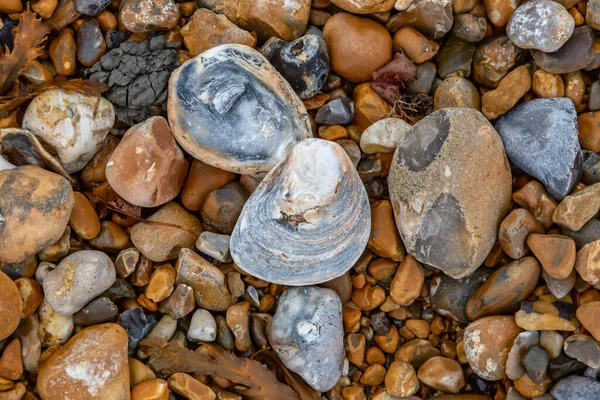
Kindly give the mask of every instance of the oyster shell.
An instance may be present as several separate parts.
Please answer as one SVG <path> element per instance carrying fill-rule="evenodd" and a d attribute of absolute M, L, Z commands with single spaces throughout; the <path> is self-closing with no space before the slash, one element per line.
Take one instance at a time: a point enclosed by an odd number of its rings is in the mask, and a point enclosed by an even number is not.
<path fill-rule="evenodd" d="M 312 136 L 309 119 L 303 104 L 289 84 L 259 52 L 247 46 L 231 44 L 215 47 L 186 62 L 174 72 L 169 81 L 168 108 L 169 124 L 179 144 L 193 157 L 218 168 L 242 174 L 266 173 L 276 165 L 296 143 Z"/>
<path fill-rule="evenodd" d="M 350 159 L 342 147 L 333 142 L 319 139 L 307 139 L 296 145 L 288 154 L 262 181 L 246 203 L 234 229 L 230 242 L 231 254 L 236 264 L 247 273 L 270 282 L 294 286 L 316 284 L 330 280 L 343 274 L 353 266 L 363 252 L 370 235 L 370 209 L 366 191 Z"/>

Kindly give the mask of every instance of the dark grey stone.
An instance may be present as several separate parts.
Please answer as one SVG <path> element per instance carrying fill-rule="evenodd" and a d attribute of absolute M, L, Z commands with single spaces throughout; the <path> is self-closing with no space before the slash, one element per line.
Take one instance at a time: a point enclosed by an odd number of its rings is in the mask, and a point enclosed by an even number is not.
<path fill-rule="evenodd" d="M 156 315 L 153 313 L 146 313 L 142 307 L 132 307 L 122 312 L 119 317 L 119 323 L 126 331 L 128 338 L 128 347 L 131 351 L 137 348 L 139 341 L 146 337 L 158 322 Z"/>
<path fill-rule="evenodd" d="M 436 66 L 431 62 L 425 62 L 417 65 L 417 77 L 415 81 L 407 85 L 406 89 L 408 93 L 415 94 L 425 94 L 429 93 L 433 82 L 436 76 Z"/>
<path fill-rule="evenodd" d="M 458 280 L 450 277 L 444 274 L 440 274 L 434 277 L 431 282 L 430 293 L 430 301 L 433 309 L 442 315 L 451 317 L 457 321 L 463 323 L 468 323 L 469 320 L 465 312 L 466 303 L 485 281 L 492 275 L 493 271 L 487 268 L 479 268 L 472 274 L 464 278 Z"/>
<path fill-rule="evenodd" d="M 473 57 L 476 50 L 476 44 L 462 40 L 455 36 L 453 36 L 443 44 L 440 49 L 435 61 L 438 75 L 443 79 L 454 74 L 465 78 L 470 76 L 473 61 Z"/>
<path fill-rule="evenodd" d="M 118 302 L 125 299 L 134 298 L 136 295 L 135 291 L 129 283 L 123 279 L 117 278 L 111 286 L 110 288 L 105 291 L 102 295 L 114 302 Z"/>
<path fill-rule="evenodd" d="M 112 0 L 74 0 L 74 6 L 76 11 L 87 16 L 95 17 L 96 16 L 108 7 Z"/>
<path fill-rule="evenodd" d="M 94 300 L 84 307 L 84 308 L 73 315 L 73 323 L 79 325 L 88 326 L 107 322 L 114 321 L 118 315 L 118 308 L 111 300 L 106 297 L 101 297 Z"/>
<path fill-rule="evenodd" d="M 350 98 L 334 99 L 327 103 L 320 108 L 315 117 L 315 122 L 320 125 L 347 125 L 351 123 L 354 117 L 354 103 Z"/>
<path fill-rule="evenodd" d="M 525 370 L 528 375 L 534 382 L 543 383 L 547 375 L 547 371 L 550 360 L 550 356 L 544 347 L 540 345 L 535 345 L 528 350 L 523 356 L 521 361 Z"/>
<path fill-rule="evenodd" d="M 3 15 L 0 19 L 0 46 L 6 46 L 11 52 L 13 49 L 14 41 L 13 28 L 17 26 L 19 22 L 18 20 L 13 20 L 6 15 Z"/>
<path fill-rule="evenodd" d="M 312 388 L 319 392 L 324 392 L 335 386 L 341 376 L 343 361 L 345 356 L 343 344 L 342 305 L 338 295 L 332 290 L 313 286 L 288 288 L 280 297 L 276 313 L 267 328 L 267 333 L 270 343 L 286 367 L 300 375 Z"/>
<path fill-rule="evenodd" d="M 507 155 L 510 161 L 523 171 L 538 179 L 545 185 L 551 196 L 560 201 L 566 196 L 580 179 L 582 171 L 582 156 L 578 138 L 577 117 L 576 111 L 571 100 L 567 98 L 554 98 L 552 99 L 536 99 L 517 106 L 507 113 L 499 118 L 495 126 L 504 144 Z"/>
<path fill-rule="evenodd" d="M 576 247 L 578 250 L 587 244 L 600 239 L 600 220 L 596 219 L 591 219 L 578 231 L 571 231 L 561 227 L 561 233 L 571 238 L 575 241 Z"/>
<path fill-rule="evenodd" d="M 266 41 L 260 49 L 260 53 L 272 63 L 272 60 L 284 45 L 285 46 L 288 42 L 277 37 L 271 37 Z"/>
<path fill-rule="evenodd" d="M 552 380 L 556 381 L 566 376 L 573 375 L 577 375 L 582 373 L 586 370 L 587 366 L 583 363 L 575 359 L 569 357 L 563 352 L 557 357 L 552 359 L 549 364 L 549 374 Z"/>
<path fill-rule="evenodd" d="M 371 322 L 371 326 L 374 332 L 378 335 L 384 336 L 388 334 L 389 330 L 389 321 L 384 311 L 378 311 L 372 313 L 370 317 Z"/>
<path fill-rule="evenodd" d="M 536 64 L 545 71 L 557 74 L 564 74 L 577 71 L 584 68 L 593 61 L 594 57 L 593 42 L 594 44 L 594 34 L 592 30 L 589 26 L 585 25 L 574 29 L 573 33 L 568 41 L 558 50 L 549 54 L 538 50 L 532 50 L 531 53 Z"/>
<path fill-rule="evenodd" d="M 583 363 L 592 368 L 600 368 L 600 346 L 594 338 L 588 335 L 582 334 L 574 334 L 567 338 L 564 343 L 564 350 L 565 354 Z"/>
<path fill-rule="evenodd" d="M 589 92 L 588 107 L 590 111 L 595 111 L 600 110 L 600 80 L 596 80 L 591 86 Z"/>
<path fill-rule="evenodd" d="M 597 380 L 589 377 L 575 376 L 569 376 L 558 381 L 551 391 L 551 393 L 556 400 L 585 400 L 600 399 L 600 382 Z"/>
<path fill-rule="evenodd" d="M 583 162 L 582 182 L 588 185 L 600 182 L 600 156 L 594 152 L 589 150 L 582 150 Z"/>

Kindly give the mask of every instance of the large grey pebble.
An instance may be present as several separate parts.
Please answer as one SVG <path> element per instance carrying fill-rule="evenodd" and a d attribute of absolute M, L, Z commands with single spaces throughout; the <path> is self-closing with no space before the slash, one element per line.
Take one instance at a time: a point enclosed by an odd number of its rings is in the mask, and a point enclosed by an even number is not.
<path fill-rule="evenodd" d="M 61 261 L 57 268 L 47 273 L 44 279 L 43 284 L 45 299 L 57 313 L 63 316 L 70 316 L 80 310 L 92 300 L 110 287 L 116 279 L 116 271 L 112 261 L 105 253 L 93 250 L 82 250 L 69 255 Z"/>
<path fill-rule="evenodd" d="M 575 27 L 574 19 L 561 4 L 550 0 L 532 0 L 521 5 L 512 13 L 507 26 L 507 33 L 512 42 L 517 46 L 524 49 L 536 49 L 545 52 L 553 52 L 558 50 L 565 44 L 572 34 Z"/>
<path fill-rule="evenodd" d="M 568 376 L 558 381 L 551 391 L 551 393 L 556 400 L 585 400 L 600 399 L 600 382 L 597 380 L 589 377 L 575 376 Z"/>
<path fill-rule="evenodd" d="M 567 42 L 561 48 L 554 52 L 548 53 L 537 50 L 532 50 L 531 53 L 536 64 L 545 71 L 557 74 L 564 74 L 577 71 L 586 67 L 594 58 L 594 52 L 593 47 L 595 35 L 590 27 L 584 25 L 574 29 L 573 33 Z"/>
<path fill-rule="evenodd" d="M 270 343 L 286 367 L 300 375 L 312 388 L 319 392 L 325 392 L 335 386 L 341 376 L 345 353 L 343 345 L 342 305 L 338 296 L 333 290 L 311 286 L 289 288 L 281 295 L 276 313 L 267 328 L 267 335 Z"/>
<path fill-rule="evenodd" d="M 520 169 L 541 181 L 555 200 L 562 200 L 580 179 L 582 171 L 582 155 L 578 139 L 577 114 L 571 100 L 567 98 L 555 98 L 551 99 L 536 99 L 517 106 L 507 113 L 499 118 L 496 124 L 496 129 L 502 138 L 509 160 Z"/>

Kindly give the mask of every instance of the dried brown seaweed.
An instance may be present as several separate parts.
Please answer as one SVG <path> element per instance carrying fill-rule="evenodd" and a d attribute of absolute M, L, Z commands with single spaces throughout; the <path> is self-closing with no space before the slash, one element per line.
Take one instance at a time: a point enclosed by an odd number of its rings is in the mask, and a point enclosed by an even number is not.
<path fill-rule="evenodd" d="M 278 381 L 272 372 L 259 362 L 246 358 L 239 358 L 229 352 L 225 352 L 219 355 L 213 353 L 214 358 L 200 352 L 194 352 L 186 348 L 181 347 L 175 344 L 155 339 L 147 339 L 140 342 L 140 350 L 151 356 L 149 364 L 156 373 L 161 376 L 168 376 L 178 372 L 194 373 L 202 375 L 214 376 L 230 380 L 237 385 L 231 388 L 248 399 L 275 400 L 300 400 L 299 395 L 288 386 Z"/>
<path fill-rule="evenodd" d="M 42 53 L 41 46 L 50 31 L 50 27 L 40 19 L 36 18 L 36 14 L 28 8 L 24 13 L 22 18 L 18 26 L 14 39 L 14 47 L 12 53 L 6 48 L 0 59 L 0 94 L 4 93 L 16 81 L 20 74 L 27 66 L 29 62 L 39 57 Z"/>

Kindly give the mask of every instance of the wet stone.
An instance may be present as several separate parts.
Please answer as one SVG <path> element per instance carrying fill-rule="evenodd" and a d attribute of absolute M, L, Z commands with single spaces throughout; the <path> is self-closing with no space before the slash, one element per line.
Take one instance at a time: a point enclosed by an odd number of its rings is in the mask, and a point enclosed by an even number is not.
<path fill-rule="evenodd" d="M 522 362 L 526 372 L 533 381 L 539 383 L 543 383 L 547 376 L 547 370 L 550 359 L 548 352 L 541 345 L 536 345 L 531 348 L 523 355 Z"/>
<path fill-rule="evenodd" d="M 586 400 L 600 397 L 600 382 L 596 379 L 588 377 L 576 376 L 569 376 L 558 381 L 551 391 L 552 396 L 557 400 Z"/>
<path fill-rule="evenodd" d="M 282 159 L 286 152 L 299 141 L 311 136 L 310 125 L 304 106 L 291 88 L 261 54 L 249 47 L 238 45 L 222 45 L 209 50 L 189 61 L 174 72 L 170 80 L 168 108 L 169 123 L 178 142 L 188 153 L 204 162 L 222 169 L 247 174 L 266 172 Z M 267 138 L 263 135 L 265 131 L 277 132 Z M 218 132 L 228 132 L 224 136 Z"/>
<path fill-rule="evenodd" d="M 507 33 L 510 39 L 519 47 L 525 49 L 536 49 L 546 53 L 550 53 L 559 50 L 567 41 L 571 36 L 575 27 L 574 20 L 564 7 L 557 2 L 549 0 L 533 0 L 517 8 L 510 18 L 507 27 Z"/>
<path fill-rule="evenodd" d="M 595 339 L 588 335 L 579 334 L 575 334 L 565 339 L 564 344 L 564 350 L 566 355 L 579 361 L 582 362 L 588 366 L 594 368 L 600 367 L 600 346 Z"/>
<path fill-rule="evenodd" d="M 90 67 L 99 60 L 102 55 L 106 52 L 107 48 L 105 40 L 97 21 L 94 19 L 83 22 L 77 34 L 77 57 L 80 63 L 87 67 Z"/>
<path fill-rule="evenodd" d="M 73 322 L 78 325 L 86 326 L 99 324 L 115 320 L 118 315 L 118 308 L 113 302 L 106 297 L 101 297 L 91 302 L 82 309 L 73 315 Z"/>
<path fill-rule="evenodd" d="M 315 122 L 320 125 L 347 125 L 351 123 L 354 118 L 354 104 L 351 98 L 344 98 L 340 99 L 335 99 L 327 103 L 319 109 L 315 117 Z"/>
<path fill-rule="evenodd" d="M 582 156 L 577 136 L 577 116 L 572 101 L 564 98 L 555 99 L 536 99 L 520 105 L 514 108 L 498 120 L 496 128 L 504 144 L 508 158 L 515 165 L 524 171 L 540 180 L 555 199 L 560 200 L 564 198 L 578 181 L 581 175 Z"/>
<path fill-rule="evenodd" d="M 277 311 L 267 329 L 269 341 L 286 367 L 297 373 L 314 389 L 321 392 L 331 389 L 337 382 L 341 375 L 344 356 L 343 341 L 343 332 L 341 310 L 341 303 L 336 293 L 328 289 L 313 287 L 300 287 L 287 289 L 281 296 L 279 300 Z"/>
<path fill-rule="evenodd" d="M 98 251 L 84 250 L 72 254 L 61 261 L 57 268 L 46 274 L 43 283 L 45 298 L 57 313 L 64 316 L 69 316 L 80 310 L 93 299 L 111 286 L 116 279 L 116 272 L 113 264 L 106 254 Z"/>
<path fill-rule="evenodd" d="M 442 315 L 450 317 L 461 323 L 468 323 L 469 321 L 465 311 L 466 303 L 488 278 L 494 272 L 487 268 L 479 268 L 472 274 L 466 277 L 456 280 L 444 274 L 440 274 L 432 279 L 430 290 L 430 301 L 433 309 Z"/>
<path fill-rule="evenodd" d="M 75 11 L 84 15 L 94 17 L 101 13 L 105 9 L 107 8 L 111 1 L 107 0 L 75 0 L 74 3 Z"/>
<path fill-rule="evenodd" d="M 455 278 L 461 278 L 467 276 L 480 266 L 495 242 L 498 225 L 508 210 L 511 192 L 510 173 L 501 143 L 492 126 L 479 112 L 469 109 L 452 108 L 439 110 L 418 122 L 401 138 L 391 166 L 388 184 L 397 225 L 408 252 L 421 262 L 432 266 Z M 497 178 L 481 180 L 462 178 L 469 165 L 483 166 Z M 478 221 L 476 230 L 472 229 L 471 220 Z M 428 138 L 426 142 L 422 140 L 425 134 Z M 480 191 L 484 186 L 490 190 Z M 443 227 L 438 223 L 444 220 Z"/>
<path fill-rule="evenodd" d="M 532 50 L 532 55 L 536 64 L 545 71 L 557 74 L 563 74 L 573 72 L 584 68 L 593 60 L 594 56 L 593 46 L 594 40 L 594 35 L 591 28 L 587 26 L 582 26 L 574 29 L 573 33 L 567 42 L 558 50 L 554 52 L 547 53 L 537 50 Z"/>
<path fill-rule="evenodd" d="M 155 314 L 145 312 L 142 307 L 132 307 L 122 312 L 119 317 L 119 323 L 126 331 L 128 339 L 128 347 L 130 351 L 137 348 L 139 341 L 146 337 L 158 322 Z"/>
<path fill-rule="evenodd" d="M 321 89 L 324 85 L 329 73 L 329 57 L 326 43 L 322 37 L 312 34 L 308 34 L 282 46 L 269 60 L 273 65 L 290 84 L 301 99 L 308 99 L 314 97 Z"/>

